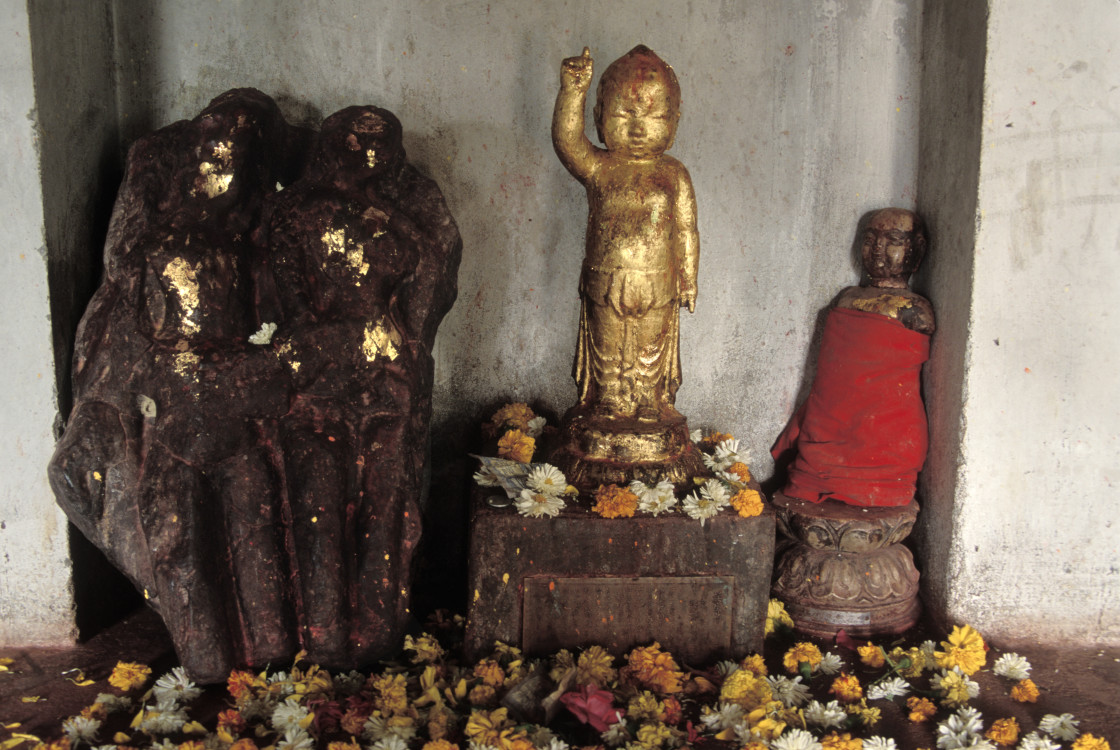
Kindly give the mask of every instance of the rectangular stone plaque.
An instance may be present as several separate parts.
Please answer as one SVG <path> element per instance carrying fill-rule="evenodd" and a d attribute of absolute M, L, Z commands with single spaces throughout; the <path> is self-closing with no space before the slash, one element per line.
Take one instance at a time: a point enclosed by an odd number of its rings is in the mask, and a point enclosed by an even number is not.
<path fill-rule="evenodd" d="M 529 654 L 551 653 L 561 648 L 599 644 L 616 654 L 621 654 L 634 647 L 657 641 L 679 659 L 693 664 L 708 663 L 732 653 L 732 618 L 736 579 L 731 576 L 646 577 L 563 577 L 538 576 L 524 578 L 523 621 L 523 645 Z"/>

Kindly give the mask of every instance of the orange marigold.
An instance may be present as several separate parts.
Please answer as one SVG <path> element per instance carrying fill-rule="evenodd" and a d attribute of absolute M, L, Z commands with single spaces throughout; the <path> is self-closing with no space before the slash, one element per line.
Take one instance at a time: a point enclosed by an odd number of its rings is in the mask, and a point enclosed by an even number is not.
<path fill-rule="evenodd" d="M 628 488 L 623 488 L 613 484 L 600 486 L 594 495 L 596 502 L 592 510 L 605 518 L 632 517 L 637 509 L 639 497 Z"/>
<path fill-rule="evenodd" d="M 749 488 L 738 491 L 732 497 L 730 503 L 733 508 L 738 512 L 741 517 L 748 518 L 760 515 L 763 511 L 763 503 L 761 493 Z"/>
<path fill-rule="evenodd" d="M 483 659 L 474 666 L 473 672 L 474 676 L 480 678 L 484 684 L 496 689 L 502 686 L 506 677 L 505 672 L 497 661 L 492 659 Z"/>
<path fill-rule="evenodd" d="M 636 648 L 627 655 L 627 665 L 620 670 L 620 675 L 623 681 L 629 684 L 648 689 L 660 695 L 676 694 L 682 691 L 685 677 L 670 653 L 661 651 L 659 643 L 655 642 L 650 646 Z"/>
<path fill-rule="evenodd" d="M 1090 733 L 1086 733 L 1077 738 L 1072 745 L 1072 750 L 1110 750 L 1110 744 L 1103 738 L 1097 737 Z"/>
<path fill-rule="evenodd" d="M 524 463 L 531 461 L 535 447 L 535 439 L 525 434 L 520 430 L 513 429 L 506 432 L 498 442 L 498 453 L 499 457 Z"/>
<path fill-rule="evenodd" d="M 850 703 L 858 701 L 862 698 L 863 692 L 858 678 L 845 672 L 842 672 L 833 682 L 828 692 L 837 697 L 841 702 Z"/>
<path fill-rule="evenodd" d="M 151 674 L 151 668 L 142 664 L 118 661 L 107 681 L 110 685 L 126 692 L 144 685 Z"/>
<path fill-rule="evenodd" d="M 709 448 L 713 448 L 721 442 L 725 440 L 731 440 L 734 438 L 731 434 L 715 431 L 703 437 L 700 444 Z"/>
<path fill-rule="evenodd" d="M 823 750 L 861 750 L 863 741 L 859 738 L 852 738 L 851 734 L 846 732 L 842 734 L 835 731 L 819 739 Z"/>
<path fill-rule="evenodd" d="M 906 704 L 910 712 L 908 717 L 911 722 L 916 723 L 921 723 L 927 721 L 935 714 L 937 709 L 935 704 L 927 698 L 912 696 L 907 699 Z"/>
<path fill-rule="evenodd" d="M 348 741 L 335 741 L 328 743 L 328 750 L 361 750 L 360 746 L 353 737 Z"/>
<path fill-rule="evenodd" d="M 227 680 L 227 687 L 230 694 L 239 705 L 252 696 L 250 689 L 254 683 L 255 679 L 254 675 L 246 671 L 238 670 L 234 670 L 230 674 Z"/>
<path fill-rule="evenodd" d="M 217 727 L 226 731 L 232 735 L 240 734 L 246 727 L 246 721 L 240 712 L 235 709 L 229 709 L 219 712 L 217 719 Z"/>
<path fill-rule="evenodd" d="M 858 647 L 858 651 L 861 661 L 865 664 L 873 668 L 878 668 L 884 666 L 885 660 L 882 649 L 868 641 L 867 645 Z"/>
<path fill-rule="evenodd" d="M 727 473 L 731 474 L 737 477 L 740 482 L 745 483 L 749 482 L 751 478 L 751 474 L 748 466 L 742 462 L 735 462 L 727 469 Z"/>
<path fill-rule="evenodd" d="M 985 734 L 987 738 L 996 744 L 1003 747 L 1009 747 L 1017 742 L 1019 734 L 1019 725 L 1015 718 L 1011 717 L 996 720 Z"/>
<path fill-rule="evenodd" d="M 518 429 L 525 432 L 528 428 L 528 424 L 536 415 L 526 403 L 510 403 L 500 408 L 492 417 L 487 426 L 491 434 L 495 434 L 500 430 L 504 428 Z"/>
<path fill-rule="evenodd" d="M 242 738 L 233 743 L 229 748 L 229 750 L 258 750 L 258 747 L 253 740 L 246 738 Z"/>
<path fill-rule="evenodd" d="M 799 642 L 790 648 L 783 656 L 783 665 L 787 671 L 793 674 L 797 674 L 799 670 L 799 664 L 806 661 L 813 670 L 821 663 L 822 655 L 819 648 L 814 644 L 806 642 Z"/>
<path fill-rule="evenodd" d="M 446 740 L 439 740 L 429 741 L 423 745 L 422 750 L 459 750 L 459 746 Z"/>
<path fill-rule="evenodd" d="M 1039 697 L 1040 693 L 1035 683 L 1028 678 L 1021 681 L 1011 688 L 1011 697 L 1016 701 L 1024 703 L 1035 703 Z"/>

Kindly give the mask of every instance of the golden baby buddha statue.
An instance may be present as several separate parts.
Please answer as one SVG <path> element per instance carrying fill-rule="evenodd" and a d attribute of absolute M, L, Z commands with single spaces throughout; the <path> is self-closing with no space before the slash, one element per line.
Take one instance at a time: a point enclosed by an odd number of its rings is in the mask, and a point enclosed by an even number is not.
<path fill-rule="evenodd" d="M 589 208 L 585 255 L 579 287 L 581 304 L 577 350 L 573 370 L 579 401 L 564 417 L 561 445 L 551 458 L 578 488 L 591 489 L 602 483 L 624 483 L 633 480 L 683 482 L 705 472 L 699 453 L 689 439 L 686 421 L 673 405 L 681 379 L 679 348 L 679 307 L 695 310 L 699 253 L 695 197 L 687 169 L 666 152 L 673 143 L 679 118 L 680 88 L 673 69 L 641 44 L 608 67 L 599 83 L 594 113 L 596 128 L 605 149 L 595 147 L 584 134 L 584 109 L 594 67 L 589 51 L 563 61 L 552 127 L 553 144 L 562 163 L 587 190 Z"/>

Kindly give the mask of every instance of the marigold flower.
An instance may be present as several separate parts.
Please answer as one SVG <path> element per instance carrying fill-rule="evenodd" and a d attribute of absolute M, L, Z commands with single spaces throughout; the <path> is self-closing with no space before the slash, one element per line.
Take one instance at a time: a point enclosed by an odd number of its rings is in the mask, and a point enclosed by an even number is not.
<path fill-rule="evenodd" d="M 846 732 L 842 734 L 834 731 L 820 739 L 823 750 L 861 750 L 863 741 L 859 738 L 852 738 L 851 734 Z"/>
<path fill-rule="evenodd" d="M 177 750 L 204 750 L 205 745 L 201 742 L 196 740 L 189 740 L 178 744 Z"/>
<path fill-rule="evenodd" d="M 108 680 L 109 684 L 125 692 L 138 688 L 146 683 L 151 674 L 151 668 L 142 664 L 118 661 Z"/>
<path fill-rule="evenodd" d="M 1025 703 L 1035 703 L 1039 697 L 1040 693 L 1035 683 L 1029 678 L 1022 680 L 1011 688 L 1011 696 L 1015 701 Z"/>
<path fill-rule="evenodd" d="M 997 719 L 985 734 L 985 737 L 1001 747 L 1008 747 L 1016 743 L 1018 739 L 1020 730 L 1018 722 L 1014 717 Z"/>
<path fill-rule="evenodd" d="M 444 654 L 443 648 L 435 638 L 426 632 L 417 638 L 413 638 L 410 634 L 405 636 L 403 648 L 408 651 L 413 651 L 414 655 L 410 658 L 413 664 L 431 664 L 442 658 Z"/>
<path fill-rule="evenodd" d="M 348 741 L 335 741 L 328 743 L 328 750 L 361 750 L 360 746 L 353 737 Z"/>
<path fill-rule="evenodd" d="M 748 670 L 740 669 L 728 676 L 720 690 L 720 701 L 737 703 L 747 711 L 753 711 L 773 700 L 772 690 L 766 679 L 755 674 Z"/>
<path fill-rule="evenodd" d="M 597 687 L 605 687 L 617 678 L 617 672 L 613 667 L 614 657 L 601 646 L 593 645 L 579 655 L 575 681 L 577 685 L 593 685 Z"/>
<path fill-rule="evenodd" d="M 641 722 L 658 720 L 663 710 L 663 706 L 656 696 L 647 690 L 640 693 L 632 698 L 628 704 L 627 713 L 628 718 Z"/>
<path fill-rule="evenodd" d="M 491 712 L 479 710 L 472 713 L 464 729 L 465 736 L 481 744 L 498 746 L 502 730 L 512 727 L 512 722 L 507 719 L 507 708 L 498 708 Z"/>
<path fill-rule="evenodd" d="M 743 746 L 740 750 L 769 750 L 768 745 L 764 743 L 756 741 L 752 741 Z"/>
<path fill-rule="evenodd" d="M 752 732 L 767 740 L 771 740 L 777 738 L 785 730 L 787 725 L 781 721 L 771 717 L 767 717 L 756 723 L 751 725 Z"/>
<path fill-rule="evenodd" d="M 479 684 L 471 688 L 467 698 L 470 704 L 474 706 L 489 706 L 494 705 L 497 701 L 497 694 L 494 688 L 485 684 Z"/>
<path fill-rule="evenodd" d="M 246 738 L 242 738 L 233 743 L 229 748 L 229 750 L 258 750 L 258 747 L 253 740 Z"/>
<path fill-rule="evenodd" d="M 737 477 L 740 482 L 745 483 L 749 482 L 751 479 L 751 474 L 749 468 L 745 463 L 736 461 L 726 470 L 728 474 L 731 474 Z"/>
<path fill-rule="evenodd" d="M 251 689 L 254 684 L 256 679 L 254 675 L 246 671 L 238 670 L 233 670 L 230 674 L 227 680 L 227 690 L 239 706 L 246 700 L 251 697 Z"/>
<path fill-rule="evenodd" d="M 740 668 L 751 672 L 756 675 L 765 677 L 769 674 L 763 657 L 759 654 L 751 654 L 744 658 L 739 664 Z"/>
<path fill-rule="evenodd" d="M 1110 744 L 1103 738 L 1097 737 L 1090 733 L 1086 733 L 1077 738 L 1073 743 L 1072 750 L 1110 750 Z"/>
<path fill-rule="evenodd" d="M 862 688 L 857 677 L 846 672 L 842 672 L 833 682 L 828 692 L 838 697 L 836 698 L 842 702 L 851 703 L 858 701 L 862 698 L 863 694 Z"/>
<path fill-rule="evenodd" d="M 939 668 L 948 669 L 958 666 L 965 675 L 972 675 L 985 665 L 987 647 L 981 635 L 970 626 L 966 625 L 954 627 L 947 640 L 941 642 L 944 651 L 934 651 L 934 657 Z"/>
<path fill-rule="evenodd" d="M 507 431 L 498 442 L 498 453 L 499 457 L 524 463 L 531 461 L 535 447 L 535 439 L 516 429 Z"/>
<path fill-rule="evenodd" d="M 931 685 L 942 693 L 943 697 L 941 702 L 944 706 L 952 708 L 963 705 L 976 695 L 978 686 L 967 678 L 962 672 L 954 669 L 931 681 Z"/>
<path fill-rule="evenodd" d="M 235 709 L 229 709 L 219 712 L 217 719 L 217 729 L 225 731 L 232 735 L 240 734 L 246 727 L 246 721 L 240 712 Z"/>
<path fill-rule="evenodd" d="M 596 502 L 592 509 L 596 513 L 605 518 L 631 517 L 635 514 L 638 504 L 638 496 L 628 488 L 623 488 L 613 484 L 599 486 L 594 495 Z"/>
<path fill-rule="evenodd" d="M 858 647 L 858 652 L 861 660 L 864 664 L 873 668 L 879 668 L 885 665 L 885 658 L 882 649 L 868 641 L 867 645 Z"/>
<path fill-rule="evenodd" d="M 908 718 L 913 723 L 922 723 L 933 717 L 936 712 L 936 705 L 927 698 L 912 696 L 907 698 L 906 705 L 910 712 Z"/>
<path fill-rule="evenodd" d="M 868 706 L 866 699 L 861 699 L 858 704 L 853 703 L 845 706 L 845 709 L 849 714 L 858 718 L 865 727 L 874 727 L 881 720 L 881 711 L 878 707 Z"/>
<path fill-rule="evenodd" d="M 671 695 L 682 691 L 685 677 L 670 653 L 661 651 L 659 643 L 654 642 L 651 646 L 634 648 L 627 656 L 627 665 L 620 670 L 620 676 L 626 683 L 648 689 L 659 695 Z"/>
<path fill-rule="evenodd" d="M 408 706 L 407 687 L 405 675 L 401 674 L 372 676 L 368 683 L 374 694 L 372 697 L 374 706 L 388 717 L 401 715 L 407 712 Z"/>
<path fill-rule="evenodd" d="M 799 665 L 803 662 L 809 664 L 811 669 L 816 668 L 820 663 L 822 658 L 822 654 L 817 646 L 811 643 L 805 642 L 799 642 L 790 648 L 783 656 L 783 665 L 788 672 L 792 674 L 797 674 L 799 670 Z"/>
<path fill-rule="evenodd" d="M 636 737 L 637 742 L 641 747 L 649 749 L 659 748 L 672 738 L 672 734 L 668 727 L 660 723 L 646 724 L 639 728 Z"/>
<path fill-rule="evenodd" d="M 713 431 L 702 438 L 700 442 L 702 446 L 709 448 L 713 448 L 721 442 L 734 439 L 732 435 L 727 433 L 721 433 L 717 431 Z"/>
<path fill-rule="evenodd" d="M 663 711 L 659 718 L 659 720 L 668 725 L 675 725 L 679 724 L 683 717 L 683 707 L 680 701 L 676 698 L 671 696 L 666 696 L 662 702 Z"/>
<path fill-rule="evenodd" d="M 779 627 L 785 626 L 790 628 L 794 627 L 794 622 L 786 610 L 784 605 L 779 599 L 769 599 L 767 614 L 764 630 L 764 636 L 768 636 L 775 632 Z"/>
<path fill-rule="evenodd" d="M 895 647 L 888 655 L 889 660 L 896 665 L 902 664 L 904 660 L 909 660 L 909 665 L 904 667 L 900 666 L 899 673 L 905 677 L 912 678 L 920 677 L 926 665 L 926 660 L 921 648 L 915 647 L 905 650 L 900 647 Z"/>
<path fill-rule="evenodd" d="M 511 403 L 502 407 L 492 416 L 488 426 L 492 435 L 504 428 L 511 428 L 527 432 L 529 428 L 529 423 L 536 415 L 526 403 Z"/>
<path fill-rule="evenodd" d="M 498 662 L 492 659 L 483 659 L 474 666 L 473 672 L 474 676 L 481 679 L 483 683 L 495 689 L 502 686 L 506 678 L 506 674 Z"/>
<path fill-rule="evenodd" d="M 761 494 L 755 490 L 747 488 L 736 492 L 732 497 L 730 503 L 732 507 L 736 510 L 741 517 L 748 518 L 757 516 L 762 514 L 764 508 Z"/>

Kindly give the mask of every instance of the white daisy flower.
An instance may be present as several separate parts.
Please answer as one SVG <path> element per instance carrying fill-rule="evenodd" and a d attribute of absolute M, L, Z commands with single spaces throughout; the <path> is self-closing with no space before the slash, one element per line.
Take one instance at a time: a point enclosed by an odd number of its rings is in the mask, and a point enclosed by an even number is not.
<path fill-rule="evenodd" d="M 293 696 L 288 698 L 274 709 L 270 721 L 273 728 L 279 733 L 284 733 L 294 726 L 304 730 L 310 721 L 311 711 L 306 707 L 300 704 L 297 697 Z"/>
<path fill-rule="evenodd" d="M 1050 738 L 1040 735 L 1036 730 L 1022 737 L 1017 747 L 1017 750 L 1061 750 L 1061 745 L 1050 740 Z"/>
<path fill-rule="evenodd" d="M 997 659 L 993 666 L 994 673 L 1000 676 L 1013 680 L 1020 681 L 1028 678 L 1031 670 L 1031 665 L 1027 659 L 1015 653 L 1005 653 Z"/>
<path fill-rule="evenodd" d="M 770 747 L 774 750 L 822 750 L 822 744 L 809 732 L 803 729 L 794 728 L 785 732 L 776 739 L 771 742 Z"/>
<path fill-rule="evenodd" d="M 178 750 L 178 744 L 167 739 L 165 739 L 157 742 L 153 742 L 149 747 L 148 750 Z M 107 747 L 116 748 L 119 746 L 113 745 Z"/>
<path fill-rule="evenodd" d="M 721 660 L 715 666 L 715 670 L 721 677 L 725 678 L 729 676 L 740 669 L 740 666 L 737 662 L 729 660 Z"/>
<path fill-rule="evenodd" d="M 703 439 L 703 429 L 698 428 L 690 431 L 690 440 L 694 443 L 700 443 Z"/>
<path fill-rule="evenodd" d="M 897 746 L 894 739 L 881 736 L 874 736 L 867 738 L 862 741 L 862 750 L 897 750 Z"/>
<path fill-rule="evenodd" d="M 546 419 L 542 416 L 536 416 L 528 421 L 527 426 L 526 434 L 531 437 L 535 438 L 540 437 L 546 425 Z"/>
<path fill-rule="evenodd" d="M 844 664 L 842 658 L 830 652 L 826 652 L 823 656 L 817 668 L 821 672 L 826 675 L 833 675 L 839 672 L 843 668 Z"/>
<path fill-rule="evenodd" d="M 278 671 L 267 678 L 269 686 L 276 686 L 276 691 L 279 697 L 283 698 L 292 694 L 295 692 L 295 686 L 292 681 L 289 673 L 284 671 Z"/>
<path fill-rule="evenodd" d="M 655 486 L 651 487 L 639 481 L 633 481 L 630 485 L 630 490 L 639 497 L 638 510 L 655 516 L 668 511 L 677 504 L 677 500 L 672 483 L 665 481 L 658 482 Z"/>
<path fill-rule="evenodd" d="M 545 494 L 525 488 L 515 501 L 515 506 L 521 515 L 531 517 L 556 517 L 564 507 L 564 501 L 562 497 L 553 495 Z"/>
<path fill-rule="evenodd" d="M 780 674 L 780 676 L 767 676 L 767 681 L 770 685 L 773 696 L 784 704 L 787 708 L 800 706 L 810 699 L 809 687 L 801 683 L 802 677 L 798 676 L 792 679 Z"/>
<path fill-rule="evenodd" d="M 616 747 L 625 743 L 631 738 L 624 719 L 620 721 L 610 727 L 601 734 L 601 738 L 605 744 L 612 747 Z"/>
<path fill-rule="evenodd" d="M 556 467 L 550 464 L 545 463 L 534 465 L 527 477 L 526 483 L 528 487 L 542 494 L 557 496 L 562 495 L 567 487 L 567 481 L 563 473 Z"/>
<path fill-rule="evenodd" d="M 270 343 L 274 334 L 277 329 L 277 324 L 272 322 L 267 322 L 262 324 L 260 329 L 248 338 L 249 343 L 256 345 L 266 345 Z"/>
<path fill-rule="evenodd" d="M 979 736 L 983 730 L 983 721 L 979 711 L 970 707 L 963 707 L 938 724 L 937 731 L 937 746 L 946 750 L 953 750 L 972 746 L 977 739 L 983 739 Z"/>
<path fill-rule="evenodd" d="M 125 710 L 132 706 L 132 701 L 128 696 L 124 695 L 119 696 L 108 693 L 101 693 L 96 696 L 95 702 L 103 707 L 109 713 Z"/>
<path fill-rule="evenodd" d="M 721 481 L 714 479 L 708 479 L 701 487 L 700 494 L 720 508 L 726 507 L 730 501 L 730 494 L 725 486 Z"/>
<path fill-rule="evenodd" d="M 1081 733 L 1078 728 L 1079 722 L 1071 713 L 1064 713 L 1060 715 L 1046 714 L 1039 722 L 1039 729 L 1057 740 L 1072 741 Z"/>
<path fill-rule="evenodd" d="M 470 740 L 468 746 L 468 750 L 498 750 L 498 748 L 484 743 L 478 742 L 474 740 Z"/>
<path fill-rule="evenodd" d="M 682 506 L 684 511 L 689 517 L 700 521 L 702 526 L 707 519 L 713 517 L 719 513 L 720 507 L 707 498 L 700 496 L 695 492 L 686 495 Z"/>
<path fill-rule="evenodd" d="M 158 701 L 173 700 L 185 706 L 198 697 L 203 692 L 187 676 L 183 667 L 179 666 L 159 678 L 154 685 L 152 691 Z"/>
<path fill-rule="evenodd" d="M 176 706 L 164 704 L 165 708 L 145 708 L 144 716 L 139 725 L 140 730 L 153 735 L 166 735 L 179 731 L 189 718 L 184 711 Z"/>
<path fill-rule="evenodd" d="M 909 683 L 905 680 L 897 676 L 878 681 L 870 686 L 866 697 L 870 700 L 889 699 L 896 697 L 902 697 L 908 694 L 910 687 Z"/>
<path fill-rule="evenodd" d="M 72 716 L 63 721 L 62 726 L 63 731 L 72 743 L 84 742 L 88 744 L 92 744 L 101 725 L 101 721 L 93 718 L 81 716 Z"/>
<path fill-rule="evenodd" d="M 497 478 L 484 468 L 483 468 L 473 474 L 473 479 L 478 486 L 487 487 L 500 487 L 501 485 Z"/>
<path fill-rule="evenodd" d="M 847 718 L 847 714 L 840 705 L 838 700 L 832 700 L 826 705 L 817 700 L 813 700 L 804 708 L 804 718 L 807 723 L 824 728 L 842 727 Z"/>
<path fill-rule="evenodd" d="M 543 747 L 543 750 L 570 750 L 570 745 L 561 739 L 555 736 L 550 739 L 548 744 Z"/>
<path fill-rule="evenodd" d="M 744 708 L 738 704 L 734 703 L 721 702 L 716 709 L 706 705 L 702 710 L 701 720 L 705 727 L 715 733 L 734 727 L 744 719 Z"/>
<path fill-rule="evenodd" d="M 370 746 L 370 750 L 409 750 L 409 746 L 406 741 L 396 734 L 390 734 L 374 743 Z"/>
<path fill-rule="evenodd" d="M 280 740 L 276 744 L 276 750 L 314 750 L 315 742 L 305 730 L 296 726 L 288 729 Z"/>
<path fill-rule="evenodd" d="M 970 743 L 962 747 L 962 750 L 998 750 L 998 748 L 990 741 L 982 737 L 973 737 Z"/>

